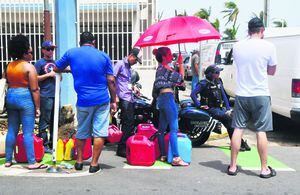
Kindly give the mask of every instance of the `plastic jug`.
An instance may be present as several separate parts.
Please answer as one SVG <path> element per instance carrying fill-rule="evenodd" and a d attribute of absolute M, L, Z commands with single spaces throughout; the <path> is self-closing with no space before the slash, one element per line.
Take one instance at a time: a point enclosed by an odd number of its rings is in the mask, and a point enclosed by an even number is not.
<path fill-rule="evenodd" d="M 136 135 L 143 135 L 147 137 L 149 139 L 153 140 L 155 149 L 155 154 L 157 160 L 160 156 L 160 151 L 158 142 L 158 138 L 153 134 L 156 134 L 158 131 L 153 124 L 147 123 L 142 123 L 144 124 L 139 124 L 137 128 L 137 132 Z"/>
<path fill-rule="evenodd" d="M 62 139 L 58 139 L 57 143 L 56 158 L 57 161 L 62 161 L 64 158 L 64 144 Z"/>
<path fill-rule="evenodd" d="M 182 133 L 178 133 L 177 135 L 178 145 L 178 152 L 181 159 L 187 163 L 191 163 L 191 156 L 192 144 L 190 140 L 187 135 Z M 171 149 L 170 151 L 171 146 L 169 142 L 168 158 L 168 162 L 171 163 L 173 159 L 173 155 Z"/>
<path fill-rule="evenodd" d="M 74 149 L 74 141 L 73 139 L 69 139 L 66 144 L 65 147 L 64 161 L 65 160 L 72 160 L 72 152 Z"/>
<path fill-rule="evenodd" d="M 15 148 L 14 149 L 14 157 L 16 161 L 20 163 L 24 163 L 28 162 L 27 158 L 26 151 L 24 144 L 24 140 L 23 135 L 22 133 L 17 135 Z M 37 162 L 38 162 L 42 161 L 44 154 L 44 152 L 43 139 L 40 138 L 35 135 L 33 135 L 34 147 L 35 158 Z"/>
<path fill-rule="evenodd" d="M 155 152 L 154 143 L 149 140 L 146 136 L 140 135 L 134 135 L 130 137 L 129 137 L 126 143 L 126 156 L 128 164 L 138 166 L 152 166 L 155 162 L 156 158 L 155 157 Z"/>
<path fill-rule="evenodd" d="M 91 138 L 87 138 L 83 149 L 83 160 L 85 160 L 89 159 L 92 155 L 92 147 Z M 77 158 L 76 140 L 75 138 L 74 143 L 74 148 L 73 152 L 74 150 L 72 157 L 73 155 L 73 159 L 76 160 Z"/>
<path fill-rule="evenodd" d="M 107 141 L 111 143 L 118 143 L 120 141 L 123 134 L 123 133 L 119 128 L 114 125 L 110 125 L 108 129 L 108 136 Z"/>

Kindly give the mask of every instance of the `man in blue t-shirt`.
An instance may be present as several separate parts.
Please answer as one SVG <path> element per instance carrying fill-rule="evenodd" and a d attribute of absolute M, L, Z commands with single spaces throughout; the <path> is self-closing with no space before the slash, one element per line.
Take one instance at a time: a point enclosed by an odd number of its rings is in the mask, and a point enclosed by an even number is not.
<path fill-rule="evenodd" d="M 76 136 L 76 143 L 78 155 L 77 160 L 74 166 L 76 170 L 83 170 L 83 159 L 82 157 L 84 144 L 87 138 L 93 137 L 93 144 L 94 142 L 92 160 L 90 164 L 89 172 L 92 173 L 98 172 L 100 169 L 98 162 L 104 143 L 105 139 L 108 135 L 109 115 L 109 111 L 115 113 L 117 109 L 116 102 L 116 94 L 115 79 L 113 75 L 113 71 L 110 57 L 105 53 L 94 48 L 95 42 L 94 36 L 89 32 L 83 32 L 80 36 L 80 47 L 71 49 L 66 52 L 61 59 L 56 62 L 57 69 L 62 70 L 70 64 L 71 71 L 74 81 L 74 87 L 77 94 L 77 116 L 78 124 Z"/>
<path fill-rule="evenodd" d="M 44 41 L 42 44 L 42 51 L 43 57 L 35 63 L 35 67 L 37 72 L 40 90 L 40 105 L 41 114 L 39 122 L 39 132 L 38 136 L 42 138 L 46 153 L 51 153 L 52 144 L 53 140 L 53 130 L 54 108 L 55 86 L 55 73 L 52 69 L 55 67 L 55 63 L 53 59 L 53 54 L 56 47 L 51 41 Z M 50 134 L 50 141 L 48 138 L 47 129 L 49 130 Z"/>

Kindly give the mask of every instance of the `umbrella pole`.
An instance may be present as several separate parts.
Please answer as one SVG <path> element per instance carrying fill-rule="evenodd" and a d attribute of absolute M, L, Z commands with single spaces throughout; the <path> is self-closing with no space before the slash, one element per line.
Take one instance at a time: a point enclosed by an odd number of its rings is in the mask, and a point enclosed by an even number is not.
<path fill-rule="evenodd" d="M 59 107 L 60 93 L 60 89 L 61 73 L 56 73 L 55 82 L 55 95 L 54 110 L 54 114 L 53 131 L 53 135 L 52 158 L 52 166 L 51 166 L 45 171 L 48 173 L 57 173 L 62 172 L 62 169 L 58 166 L 56 164 L 56 156 L 57 150 L 56 152 L 57 147 L 58 129 L 58 125 Z"/>

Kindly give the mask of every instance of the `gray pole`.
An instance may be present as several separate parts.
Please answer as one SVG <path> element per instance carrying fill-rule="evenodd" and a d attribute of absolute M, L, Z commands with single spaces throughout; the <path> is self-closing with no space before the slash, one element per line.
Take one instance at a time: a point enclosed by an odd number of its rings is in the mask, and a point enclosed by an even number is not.
<path fill-rule="evenodd" d="M 265 0 L 264 3 L 264 17 L 263 20 L 264 18 L 265 27 L 269 27 L 269 14 L 270 0 Z"/>

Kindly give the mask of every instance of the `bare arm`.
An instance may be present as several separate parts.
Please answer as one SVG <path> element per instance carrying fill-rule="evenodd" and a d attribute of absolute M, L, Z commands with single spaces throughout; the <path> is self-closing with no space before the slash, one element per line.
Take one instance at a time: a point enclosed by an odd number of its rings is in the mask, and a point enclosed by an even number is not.
<path fill-rule="evenodd" d="M 199 66 L 199 64 L 197 63 L 194 64 L 196 76 L 198 76 Z"/>
<path fill-rule="evenodd" d="M 117 110 L 116 99 L 116 86 L 115 77 L 112 75 L 107 75 L 107 80 L 110 94 L 111 100 L 111 112 L 113 116 Z"/>
<path fill-rule="evenodd" d="M 50 77 L 55 77 L 55 73 L 52 69 L 52 71 L 46 74 L 42 75 L 38 75 L 38 81 L 42 81 Z"/>
<path fill-rule="evenodd" d="M 268 64 L 267 69 L 267 74 L 272 76 L 275 75 L 276 69 L 276 65 L 272 66 L 269 66 Z"/>
<path fill-rule="evenodd" d="M 36 111 L 36 116 L 39 117 L 40 113 L 40 93 L 38 83 L 38 79 L 36 70 L 33 65 L 32 65 L 28 63 L 28 64 L 25 65 L 25 69 L 28 75 L 29 87 L 31 91 Z"/>
<path fill-rule="evenodd" d="M 184 78 L 184 74 L 183 59 L 181 54 L 180 52 L 177 60 L 177 61 L 179 68 L 179 73 L 182 77 L 183 78 Z"/>

